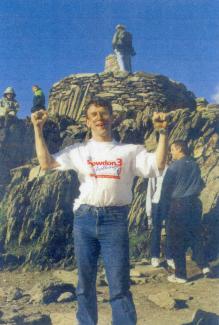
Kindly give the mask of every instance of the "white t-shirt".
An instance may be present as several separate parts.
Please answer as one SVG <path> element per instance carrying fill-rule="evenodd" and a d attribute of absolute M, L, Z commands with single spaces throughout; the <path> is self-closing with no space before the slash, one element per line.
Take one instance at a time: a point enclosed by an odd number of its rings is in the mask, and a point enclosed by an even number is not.
<path fill-rule="evenodd" d="M 97 142 L 92 139 L 86 142 L 73 145 L 68 147 L 54 155 L 54 158 L 61 166 L 56 169 L 61 170 L 68 170 L 73 169 L 78 175 L 80 185 L 79 189 L 80 193 L 79 197 L 75 200 L 74 207 L 74 212 L 82 204 L 87 204 L 98 207 L 115 206 L 120 206 L 130 204 L 132 199 L 132 187 L 134 176 L 149 177 L 155 177 L 160 175 L 156 162 L 155 153 L 148 153 L 143 145 L 124 144 L 120 144 L 114 141 L 110 142 Z"/>

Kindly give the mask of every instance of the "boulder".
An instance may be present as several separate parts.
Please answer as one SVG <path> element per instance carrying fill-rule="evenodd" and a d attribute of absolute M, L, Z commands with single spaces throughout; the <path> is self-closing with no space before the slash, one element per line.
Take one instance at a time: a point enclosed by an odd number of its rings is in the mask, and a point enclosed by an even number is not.
<path fill-rule="evenodd" d="M 70 302 L 75 300 L 75 294 L 74 294 L 70 292 L 65 292 L 63 293 L 58 297 L 57 302 L 61 303 L 65 303 Z"/>
<path fill-rule="evenodd" d="M 7 297 L 7 301 L 19 300 L 19 299 L 23 297 L 23 290 L 21 288 L 17 288 L 11 287 L 8 290 Z"/>
<path fill-rule="evenodd" d="M 219 321 L 219 315 L 199 309 L 194 313 L 194 315 L 191 323 L 181 324 L 184 325 L 218 325 Z"/>
<path fill-rule="evenodd" d="M 33 287 L 29 292 L 30 297 L 30 301 L 34 303 L 48 304 L 52 303 L 57 302 L 61 295 L 65 293 L 71 294 L 71 299 L 76 298 L 75 292 L 75 288 L 72 284 L 66 283 L 64 283 L 60 281 L 55 281 L 57 282 L 52 282 L 44 284 L 38 284 Z"/>
<path fill-rule="evenodd" d="M 168 292 L 164 291 L 156 294 L 150 295 L 148 297 L 149 300 L 158 306 L 162 308 L 169 309 L 169 310 L 174 309 L 176 302 Z"/>
<path fill-rule="evenodd" d="M 30 315 L 17 315 L 6 317 L 3 316 L 0 320 L 0 324 L 11 325 L 52 325 L 52 323 L 50 317 L 47 315 L 45 315 L 37 313 L 34 313 Z"/>

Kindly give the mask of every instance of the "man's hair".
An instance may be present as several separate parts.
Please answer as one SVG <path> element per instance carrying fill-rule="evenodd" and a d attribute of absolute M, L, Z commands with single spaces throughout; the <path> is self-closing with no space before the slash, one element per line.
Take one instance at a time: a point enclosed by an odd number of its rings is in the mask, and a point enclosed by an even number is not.
<path fill-rule="evenodd" d="M 32 85 L 32 89 L 34 86 L 34 88 L 39 89 L 41 88 L 37 85 Z"/>
<path fill-rule="evenodd" d="M 173 145 L 178 148 L 180 148 L 181 152 L 187 156 L 190 154 L 189 149 L 187 143 L 183 140 L 175 140 L 170 144 Z"/>
<path fill-rule="evenodd" d="M 109 100 L 101 99 L 103 98 L 93 97 L 86 105 L 84 111 L 86 118 L 87 116 L 88 110 L 91 105 L 93 105 L 99 107 L 101 106 L 102 107 L 106 108 L 110 114 L 111 116 L 113 112 L 113 111 L 111 103 Z"/>

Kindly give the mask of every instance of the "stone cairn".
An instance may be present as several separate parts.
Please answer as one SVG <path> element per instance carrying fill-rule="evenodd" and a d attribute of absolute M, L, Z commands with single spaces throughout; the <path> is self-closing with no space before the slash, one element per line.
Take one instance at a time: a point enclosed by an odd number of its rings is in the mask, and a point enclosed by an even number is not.
<path fill-rule="evenodd" d="M 120 113 L 128 113 L 131 111 L 142 111 L 146 117 L 154 111 L 166 111 L 178 108 L 187 108 L 194 109 L 196 105 L 194 94 L 187 90 L 183 84 L 170 80 L 165 76 L 139 72 L 132 74 L 118 71 L 116 59 L 114 55 L 110 55 L 106 58 L 105 69 L 104 73 L 76 74 L 72 75 L 53 85 L 50 93 L 48 110 L 51 115 L 55 115 L 67 117 L 74 119 L 75 121 L 79 121 L 83 114 L 83 110 L 86 103 L 93 95 L 103 98 L 111 100 L 114 111 Z"/>

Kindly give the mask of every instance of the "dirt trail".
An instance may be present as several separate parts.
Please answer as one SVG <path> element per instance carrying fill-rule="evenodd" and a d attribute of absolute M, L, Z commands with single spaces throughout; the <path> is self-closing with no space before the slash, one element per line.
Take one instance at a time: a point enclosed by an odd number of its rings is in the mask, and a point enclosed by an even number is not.
<path fill-rule="evenodd" d="M 150 273 L 150 277 L 146 278 L 147 283 L 132 285 L 131 289 L 133 294 L 138 316 L 138 325 L 181 325 L 191 321 L 196 310 L 201 309 L 206 311 L 215 313 L 219 315 L 219 282 L 217 277 L 211 278 L 203 278 L 198 270 L 192 262 L 189 262 L 188 268 L 191 281 L 186 284 L 173 284 L 167 282 L 167 271 L 162 268 Z M 9 303 L 5 301 L 1 293 L 2 291 L 17 287 L 21 288 L 25 291 L 30 290 L 35 284 L 60 279 L 64 282 L 71 282 L 71 275 L 74 283 L 75 279 L 72 272 L 62 271 L 34 272 L 13 271 L 15 272 L 1 272 L 0 283 L 0 310 L 10 312 L 15 312 L 25 314 L 31 314 L 36 312 L 50 315 L 53 325 L 76 325 L 75 313 L 76 309 L 76 302 L 64 303 L 52 303 L 48 305 L 37 304 L 31 303 L 27 300 L 23 299 L 14 301 Z M 98 325 L 106 325 L 111 324 L 111 311 L 108 301 L 108 288 L 105 286 L 97 286 L 99 301 L 98 305 L 99 311 L 99 321 Z M 162 308 L 151 301 L 148 297 L 150 295 L 156 295 L 159 293 L 169 294 L 180 303 L 177 309 L 170 309 Z"/>

